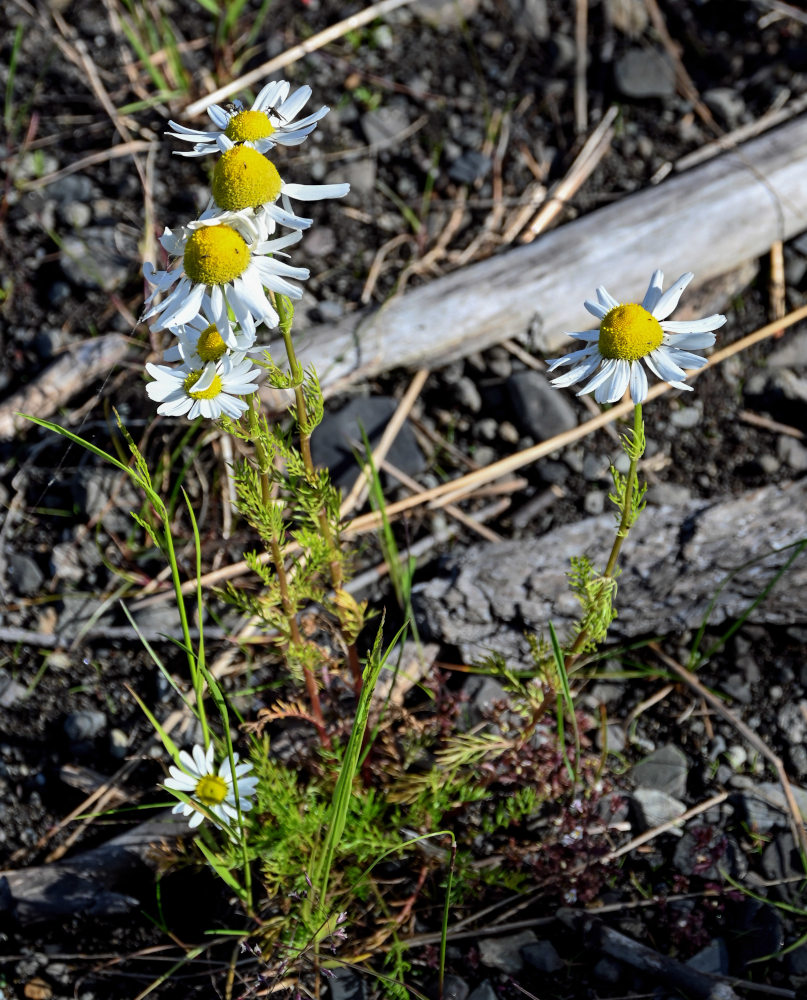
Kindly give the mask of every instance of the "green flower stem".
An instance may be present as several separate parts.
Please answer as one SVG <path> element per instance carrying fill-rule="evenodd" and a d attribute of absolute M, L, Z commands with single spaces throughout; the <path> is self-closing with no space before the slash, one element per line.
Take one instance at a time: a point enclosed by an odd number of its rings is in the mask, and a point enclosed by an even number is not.
<path fill-rule="evenodd" d="M 608 577 L 613 577 L 616 569 L 618 557 L 623 543 L 629 532 L 634 514 L 632 502 L 633 494 L 637 480 L 637 468 L 640 455 L 634 452 L 631 458 L 626 485 L 624 503 L 620 522 L 604 575 Z M 642 403 L 636 403 L 634 410 L 634 442 L 642 436 L 643 429 L 642 412 Z"/>
<path fill-rule="evenodd" d="M 642 452 L 634 447 L 630 453 L 630 464 L 627 476 L 620 521 L 605 570 L 602 579 L 614 579 L 617 571 L 617 564 L 622 545 L 635 519 L 636 513 L 633 508 L 633 496 L 637 481 L 638 462 Z M 571 671 L 572 666 L 590 638 L 590 629 L 582 628 L 565 657 L 564 661 L 567 673 Z M 635 404 L 634 413 L 633 442 L 644 441 L 642 410 L 642 404 Z"/>
<path fill-rule="evenodd" d="M 300 451 L 308 474 L 313 478 L 316 471 L 311 454 L 310 443 L 310 435 L 306 430 L 308 423 L 308 414 L 302 385 L 304 376 L 303 370 L 297 358 L 291 334 L 292 316 L 288 310 L 282 296 L 276 296 L 275 301 L 280 319 L 280 326 L 294 387 L 298 429 L 300 441 Z M 336 553 L 337 549 L 326 510 L 322 509 L 318 515 L 318 525 L 332 555 L 329 561 L 329 566 L 332 588 L 337 591 L 341 590 L 344 584 L 342 564 Z M 348 645 L 348 662 L 353 680 L 354 691 L 358 697 L 363 684 L 361 666 L 354 642 Z"/>
<path fill-rule="evenodd" d="M 292 647 L 301 648 L 303 644 L 303 639 L 300 633 L 295 609 L 291 600 L 287 576 L 281 548 L 277 539 L 273 538 L 271 544 L 271 558 L 275 566 L 284 614 L 288 625 Z M 258 433 L 257 394 L 252 394 L 251 405 L 248 411 L 251 435 L 255 449 L 261 485 L 262 500 L 265 505 L 272 503 L 271 486 L 268 473 L 269 460 Z M 315 724 L 324 746 L 330 747 L 330 741 L 326 729 L 316 682 L 310 669 L 303 664 L 303 676 Z"/>
<path fill-rule="evenodd" d="M 308 423 L 308 413 L 302 386 L 304 375 L 303 370 L 296 355 L 291 332 L 292 319 L 281 296 L 276 296 L 275 302 L 280 319 L 280 329 L 283 339 L 294 387 L 298 429 L 300 440 L 300 449 L 306 469 L 311 477 L 315 475 L 315 468 L 311 454 L 310 443 L 310 435 L 305 429 Z M 331 552 L 336 549 L 326 510 L 321 510 L 318 517 L 319 526 Z M 330 563 L 330 572 L 333 589 L 341 589 L 343 582 L 342 566 L 339 558 L 331 558 Z"/>

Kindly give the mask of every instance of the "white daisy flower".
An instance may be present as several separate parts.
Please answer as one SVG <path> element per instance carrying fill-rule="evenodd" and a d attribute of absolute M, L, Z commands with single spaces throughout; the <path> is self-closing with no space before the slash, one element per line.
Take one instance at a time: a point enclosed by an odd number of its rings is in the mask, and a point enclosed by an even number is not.
<path fill-rule="evenodd" d="M 290 85 L 286 80 L 266 84 L 258 94 L 250 110 L 246 110 L 239 100 L 226 108 L 214 104 L 206 110 L 216 128 L 210 131 L 190 129 L 172 121 L 168 123 L 174 131 L 165 133 L 183 141 L 196 143 L 191 151 L 176 151 L 178 156 L 201 156 L 223 150 L 222 137 L 234 142 L 247 142 L 262 154 L 277 145 L 293 146 L 301 144 L 330 109 L 326 106 L 298 121 L 293 120 L 311 97 L 311 87 L 303 86 L 289 96 Z"/>
<path fill-rule="evenodd" d="M 598 403 L 619 402 L 628 387 L 634 404 L 642 403 L 647 396 L 648 382 L 641 361 L 660 379 L 679 389 L 691 390 L 691 386 L 685 384 L 686 369 L 698 369 L 707 364 L 707 359 L 690 351 L 711 347 L 715 341 L 714 331 L 725 324 L 727 317 L 717 314 L 691 321 L 668 321 L 667 317 L 674 311 L 682 293 L 694 276 L 691 272 L 684 273 L 667 291 L 662 293 L 663 271 L 655 270 L 642 303 L 620 304 L 601 286 L 596 289 L 597 302 L 585 301 L 585 308 L 600 321 L 598 328 L 567 334 L 588 343 L 586 347 L 550 362 L 549 372 L 565 364 L 574 366 L 567 372 L 551 381 L 555 387 L 566 387 L 590 378 L 577 395 L 593 392 Z"/>
<path fill-rule="evenodd" d="M 150 398 L 161 403 L 156 412 L 168 416 L 179 416 L 187 414 L 189 420 L 200 416 L 210 419 L 217 419 L 223 415 L 237 420 L 246 410 L 249 404 L 241 397 L 255 392 L 259 387 L 253 383 L 261 374 L 261 369 L 253 366 L 251 361 L 242 354 L 223 356 L 220 361 L 209 361 L 202 368 L 193 369 L 185 365 L 175 368 L 147 363 L 146 370 L 154 380 L 146 385 L 146 391 Z"/>
<path fill-rule="evenodd" d="M 205 751 L 201 745 L 195 745 L 190 754 L 183 750 L 179 752 L 179 766 L 169 766 L 170 777 L 165 780 L 164 785 L 168 790 L 180 790 L 199 803 L 226 826 L 238 821 L 235 792 L 237 785 L 238 801 L 242 815 L 254 806 L 250 799 L 254 794 L 258 779 L 254 776 L 246 777 L 253 765 L 249 763 L 239 763 L 239 754 L 233 753 L 234 773 L 229 758 L 225 758 L 216 772 L 214 768 L 214 750 L 212 745 Z M 172 813 L 190 816 L 189 826 L 196 829 L 206 817 L 206 813 L 190 802 L 181 801 L 173 808 Z"/>
<path fill-rule="evenodd" d="M 274 227 L 273 223 L 300 230 L 310 227 L 313 220 L 295 215 L 292 209 L 291 198 L 310 201 L 341 197 L 349 192 L 349 183 L 314 185 L 287 183 L 283 181 L 277 169 L 271 161 L 247 144 L 235 144 L 223 136 L 224 150 L 213 171 L 211 187 L 215 205 L 219 211 L 238 212 L 250 208 L 259 210 L 258 217 L 273 220 L 266 224 L 270 232 Z M 276 204 L 279 199 L 283 207 Z"/>
<path fill-rule="evenodd" d="M 186 324 L 171 330 L 178 341 L 164 352 L 163 359 L 167 362 L 180 361 L 189 369 L 202 368 L 210 361 L 217 361 L 227 354 L 234 360 L 242 360 L 245 355 L 257 353 L 267 349 L 269 345 L 255 345 L 255 336 L 234 327 L 225 311 L 224 317 L 214 315 L 210 295 L 204 295 L 200 313 Z"/>
<path fill-rule="evenodd" d="M 144 266 L 144 276 L 155 289 L 145 302 L 144 320 L 156 318 L 155 329 L 181 327 L 200 315 L 205 297 L 209 298 L 211 319 L 222 334 L 228 327 L 227 310 L 231 309 L 236 322 L 246 334 L 254 337 L 257 324 L 278 325 L 278 316 L 266 293 L 267 289 L 299 300 L 302 290 L 286 279 L 293 278 L 304 280 L 310 275 L 308 269 L 295 267 L 278 259 L 276 255 L 300 240 L 302 234 L 294 232 L 272 240 L 265 239 L 265 229 L 257 224 L 251 212 L 225 213 L 211 218 L 208 214 L 175 232 L 166 229 L 159 241 L 170 256 L 177 258 L 166 271 L 157 271 L 148 261 Z M 157 295 L 173 288 L 169 295 L 157 304 L 152 304 Z"/>

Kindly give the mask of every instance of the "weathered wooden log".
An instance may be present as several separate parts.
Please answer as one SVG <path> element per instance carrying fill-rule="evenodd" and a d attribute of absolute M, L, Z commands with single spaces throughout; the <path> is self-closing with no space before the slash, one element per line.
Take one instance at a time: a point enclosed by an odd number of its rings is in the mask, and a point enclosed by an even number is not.
<path fill-rule="evenodd" d="M 84 915 L 96 917 L 119 915 L 139 906 L 142 901 L 135 894 L 145 886 L 153 886 L 155 845 L 163 841 L 171 842 L 188 829 L 186 822 L 166 811 L 100 846 L 80 853 L 65 861 L 17 870 L 0 871 L 0 914 L 7 913 L 21 926 Z"/>
<path fill-rule="evenodd" d="M 694 271 L 699 282 L 728 271 L 767 252 L 773 242 L 789 238 L 807 228 L 807 117 L 802 117 L 690 171 L 629 196 L 539 237 L 535 242 L 469 266 L 388 301 L 381 309 L 356 311 L 335 324 L 302 331 L 296 336 L 301 362 L 315 365 L 323 385 L 332 390 L 396 367 L 419 366 L 434 367 L 530 331 L 534 350 L 553 353 L 565 342 L 564 331 L 584 329 L 587 319 L 581 303 L 602 283 L 618 298 L 641 299 L 652 271 L 661 267 L 672 281 L 685 271 Z"/>
<path fill-rule="evenodd" d="M 681 506 L 650 507 L 640 518 L 623 546 L 616 604 L 619 614 L 611 628 L 610 637 L 622 641 L 650 635 L 665 635 L 698 628 L 706 615 L 714 626 L 737 618 L 749 607 L 807 534 L 807 480 L 762 488 L 727 501 L 692 500 Z M 545 634 L 550 620 L 561 634 L 577 617 L 581 608 L 568 586 L 569 557 L 586 553 L 602 570 L 617 526 L 611 513 L 562 527 L 544 537 L 486 544 L 461 553 L 446 566 L 445 574 L 414 588 L 413 601 L 427 638 L 458 647 L 466 662 L 478 661 L 496 650 L 514 665 L 531 663 L 525 631 Z M 750 622 L 787 625 L 807 623 L 807 559 L 801 557 L 790 566 L 785 577 L 749 615 Z"/>

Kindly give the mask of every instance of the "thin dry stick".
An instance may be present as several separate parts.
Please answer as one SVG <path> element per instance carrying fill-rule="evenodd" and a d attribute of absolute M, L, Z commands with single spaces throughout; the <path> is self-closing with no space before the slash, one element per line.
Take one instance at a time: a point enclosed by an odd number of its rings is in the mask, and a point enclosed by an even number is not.
<path fill-rule="evenodd" d="M 754 731 L 739 718 L 718 698 L 701 683 L 694 674 L 667 654 L 656 643 L 650 642 L 649 647 L 669 669 L 694 690 L 719 714 L 733 726 L 754 748 L 772 764 L 780 781 L 788 808 L 791 830 L 795 843 L 798 843 L 803 857 L 807 859 L 807 833 L 801 813 L 794 797 L 790 783 L 781 760 Z"/>
<path fill-rule="evenodd" d="M 73 173 L 81 171 L 89 167 L 121 157 L 149 151 L 155 144 L 144 140 L 131 140 L 107 149 L 93 153 L 72 162 L 67 166 L 30 181 L 27 181 L 20 185 L 23 190 L 31 190 L 44 187 Z"/>
<path fill-rule="evenodd" d="M 189 117 L 199 114 L 210 106 L 255 83 L 262 80 L 275 71 L 291 64 L 331 42 L 392 11 L 413 1 L 411 0 L 381 0 L 356 14 L 344 19 L 270 60 L 188 106 L 185 113 Z"/>
<path fill-rule="evenodd" d="M 383 433 L 381 439 L 372 454 L 373 462 L 376 466 L 386 458 L 408 415 L 421 392 L 429 375 L 429 369 L 420 369 L 415 375 Z M 341 503 L 340 514 L 342 518 L 348 517 L 352 511 L 361 506 L 367 498 L 371 471 L 368 464 L 362 470 L 351 490 Z"/>
<path fill-rule="evenodd" d="M 576 0 L 575 21 L 575 47 L 576 51 L 574 93 L 574 107 L 575 129 L 578 134 L 584 133 L 588 127 L 587 69 L 588 61 L 587 35 L 588 31 L 588 0 Z"/>
<path fill-rule="evenodd" d="M 771 419 L 763 414 L 758 414 L 754 412 L 745 410 L 740 410 L 738 416 L 742 421 L 750 424 L 770 431 L 774 433 L 782 434 L 802 440 L 807 436 L 804 431 L 787 424 L 782 423 Z"/>
<path fill-rule="evenodd" d="M 480 523 L 473 517 L 464 513 L 460 508 L 447 503 L 442 509 L 448 514 L 464 526 L 489 541 L 496 542 L 503 540 L 501 535 Z M 405 487 L 415 493 L 421 493 L 425 488 L 384 458 L 378 462 L 380 468 L 396 479 Z"/>
<path fill-rule="evenodd" d="M 598 863 L 607 864 L 654 839 L 663 833 L 680 825 L 722 803 L 728 798 L 729 793 L 724 791 L 693 807 L 680 815 L 669 820 L 650 830 L 646 831 L 619 848 L 606 854 Z"/>
<path fill-rule="evenodd" d="M 783 245 L 782 241 L 776 241 L 771 245 L 770 254 L 769 299 L 770 316 L 772 320 L 781 319 L 786 313 L 786 302 Z"/>
<path fill-rule="evenodd" d="M 557 184 L 520 239 L 521 243 L 529 243 L 552 223 L 564 208 L 566 203 L 581 186 L 594 170 L 609 149 L 613 134 L 612 124 L 618 112 L 617 106 L 613 105 L 608 110 L 601 121 L 591 134 L 575 159 L 567 175 Z"/>

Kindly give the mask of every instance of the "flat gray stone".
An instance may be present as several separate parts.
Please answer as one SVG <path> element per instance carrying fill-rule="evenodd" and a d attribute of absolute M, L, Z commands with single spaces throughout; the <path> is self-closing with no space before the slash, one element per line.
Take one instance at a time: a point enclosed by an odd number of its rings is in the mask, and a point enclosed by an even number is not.
<path fill-rule="evenodd" d="M 479 943 L 480 962 L 487 967 L 496 969 L 509 975 L 516 975 L 524 968 L 524 960 L 521 949 L 537 942 L 537 938 L 533 931 L 526 930 L 517 934 L 491 938 L 484 938 Z"/>
<path fill-rule="evenodd" d="M 678 747 L 668 744 L 650 754 L 631 769 L 630 774 L 638 787 L 660 791 L 674 798 L 680 798 L 685 792 L 689 762 L 683 752 Z"/>

